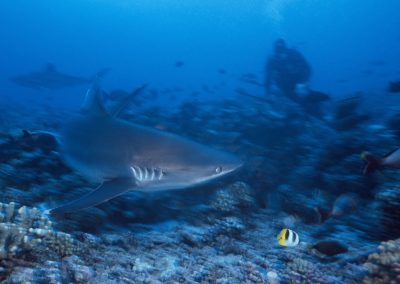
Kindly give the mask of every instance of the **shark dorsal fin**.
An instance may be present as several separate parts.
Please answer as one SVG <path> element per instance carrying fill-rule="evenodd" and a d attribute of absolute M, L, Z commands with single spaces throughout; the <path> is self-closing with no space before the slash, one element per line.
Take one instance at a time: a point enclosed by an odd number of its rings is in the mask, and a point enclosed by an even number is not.
<path fill-rule="evenodd" d="M 122 100 L 122 101 L 115 105 L 110 111 L 110 115 L 114 117 L 116 117 L 124 110 L 125 110 L 130 103 L 145 89 L 147 85 L 146 84 L 136 89 Z"/>
<path fill-rule="evenodd" d="M 99 85 L 99 84 L 98 80 L 95 80 L 93 84 L 86 94 L 85 99 L 82 106 L 81 107 L 81 113 L 88 115 L 99 115 L 103 116 L 108 114 L 103 101 L 103 93 Z"/>
<path fill-rule="evenodd" d="M 58 72 L 57 71 L 57 70 L 54 64 L 50 63 L 47 63 L 44 68 L 45 72 L 52 73 Z"/>

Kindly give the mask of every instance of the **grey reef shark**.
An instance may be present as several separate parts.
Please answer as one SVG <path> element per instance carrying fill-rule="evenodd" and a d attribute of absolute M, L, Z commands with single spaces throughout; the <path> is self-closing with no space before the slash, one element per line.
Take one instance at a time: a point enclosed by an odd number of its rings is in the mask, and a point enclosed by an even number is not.
<path fill-rule="evenodd" d="M 30 88 L 36 90 L 55 90 L 72 87 L 86 85 L 90 85 L 96 78 L 100 78 L 104 76 L 108 73 L 110 69 L 108 68 L 103 69 L 93 76 L 89 78 L 75 76 L 62 73 L 58 71 L 55 65 L 48 63 L 43 69 L 43 70 L 17 76 L 10 79 L 11 81 L 20 86 Z"/>
<path fill-rule="evenodd" d="M 213 181 L 236 171 L 242 166 L 242 161 L 234 155 L 203 145 L 177 135 L 142 126 L 118 119 L 119 115 L 129 103 L 130 97 L 126 98 L 112 109 L 107 110 L 103 101 L 103 93 L 96 82 L 88 91 L 79 115 L 68 123 L 60 134 L 59 142 L 61 156 L 68 165 L 80 173 L 89 180 L 99 184 L 97 188 L 78 199 L 56 208 L 50 210 L 50 214 L 61 215 L 100 204 L 131 190 L 149 192 L 189 188 Z M 146 86 L 139 88 L 129 96 L 135 98 Z"/>

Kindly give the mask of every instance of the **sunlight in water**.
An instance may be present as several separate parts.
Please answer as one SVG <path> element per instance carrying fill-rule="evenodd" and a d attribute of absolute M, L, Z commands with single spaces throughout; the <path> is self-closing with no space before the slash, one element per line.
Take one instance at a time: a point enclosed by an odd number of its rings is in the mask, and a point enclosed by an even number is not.
<path fill-rule="evenodd" d="M 293 0 L 288 0 L 284 1 L 280 0 L 267 0 L 265 4 L 265 12 L 274 30 L 277 35 L 282 37 L 286 34 L 285 33 L 283 29 L 284 19 L 284 12 L 287 7 L 292 3 L 293 3 Z"/>

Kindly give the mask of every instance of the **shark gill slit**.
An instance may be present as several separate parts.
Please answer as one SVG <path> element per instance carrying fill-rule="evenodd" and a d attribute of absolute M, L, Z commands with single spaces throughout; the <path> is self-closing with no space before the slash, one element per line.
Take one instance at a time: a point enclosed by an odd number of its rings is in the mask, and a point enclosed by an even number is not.
<path fill-rule="evenodd" d="M 135 166 L 130 166 L 131 169 L 135 179 L 141 182 L 144 181 L 154 181 L 156 177 L 158 179 L 156 180 L 161 180 L 163 178 L 164 174 L 165 173 L 161 170 L 156 168 L 151 168 Z"/>

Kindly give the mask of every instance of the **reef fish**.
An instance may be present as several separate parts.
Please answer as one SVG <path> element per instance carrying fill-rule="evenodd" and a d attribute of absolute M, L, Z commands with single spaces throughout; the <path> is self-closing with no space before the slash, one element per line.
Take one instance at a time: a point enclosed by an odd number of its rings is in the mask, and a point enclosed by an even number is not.
<path fill-rule="evenodd" d="M 362 159 L 366 161 L 367 163 L 365 167 L 364 168 L 363 173 L 364 175 L 372 173 L 381 167 L 385 167 L 400 168 L 400 148 L 396 148 L 398 149 L 393 150 L 383 157 L 379 157 L 375 156 L 368 152 L 363 152 L 361 155 Z"/>
<path fill-rule="evenodd" d="M 322 223 L 326 221 L 331 218 L 339 218 L 344 216 L 356 210 L 358 206 L 359 202 L 359 198 L 357 194 L 353 193 L 345 193 L 336 198 L 330 210 L 325 209 L 320 207 L 316 207 L 315 209 L 318 215 L 319 223 Z"/>
<path fill-rule="evenodd" d="M 102 92 L 97 83 L 88 90 L 80 115 L 67 124 L 61 134 L 60 153 L 66 163 L 89 179 L 100 184 L 98 188 L 76 200 L 51 210 L 52 214 L 61 214 L 86 208 L 100 204 L 118 196 L 130 190 L 149 192 L 188 188 L 213 181 L 235 171 L 241 167 L 242 161 L 234 155 L 203 145 L 177 135 L 142 126 L 124 121 L 117 118 L 123 107 L 116 106 L 112 111 L 106 109 L 102 99 Z M 140 88 L 131 95 L 134 97 L 144 89 Z M 124 99 L 123 106 L 127 104 Z"/>
<path fill-rule="evenodd" d="M 327 256 L 334 256 L 338 254 L 344 253 L 348 251 L 348 248 L 336 241 L 322 241 L 313 245 L 312 247 L 320 253 Z"/>
<path fill-rule="evenodd" d="M 30 132 L 26 130 L 23 130 L 22 140 L 31 147 L 41 149 L 43 152 L 48 153 L 52 151 L 56 151 L 58 147 L 59 143 L 57 136 L 54 133 L 43 131 Z"/>
<path fill-rule="evenodd" d="M 287 247 L 294 247 L 298 245 L 300 240 L 298 234 L 292 230 L 285 228 L 286 229 L 282 229 L 277 238 L 279 245 Z"/>

